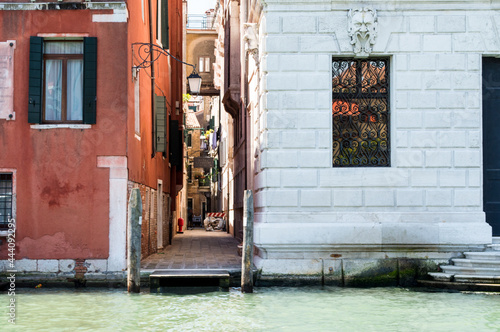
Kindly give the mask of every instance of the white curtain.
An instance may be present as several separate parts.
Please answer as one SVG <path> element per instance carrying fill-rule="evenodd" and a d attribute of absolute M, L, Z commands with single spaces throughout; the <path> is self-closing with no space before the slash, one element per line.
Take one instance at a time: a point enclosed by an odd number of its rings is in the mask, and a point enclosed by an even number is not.
<path fill-rule="evenodd" d="M 45 119 L 50 121 L 51 120 L 61 120 L 62 94 L 62 60 L 47 60 L 45 63 L 46 80 L 45 85 Z"/>
<path fill-rule="evenodd" d="M 44 53 L 47 54 L 83 54 L 83 44 L 81 41 L 69 42 L 53 42 L 49 41 L 44 44 Z"/>
<path fill-rule="evenodd" d="M 84 118 L 82 116 L 83 112 L 82 108 L 83 104 L 83 60 L 68 60 L 67 63 L 67 120 L 81 120 Z"/>

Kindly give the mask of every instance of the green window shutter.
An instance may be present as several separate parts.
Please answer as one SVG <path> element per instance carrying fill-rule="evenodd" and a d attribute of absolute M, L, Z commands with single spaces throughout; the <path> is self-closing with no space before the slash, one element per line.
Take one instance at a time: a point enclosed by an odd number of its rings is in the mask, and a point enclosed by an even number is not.
<path fill-rule="evenodd" d="M 209 129 L 211 129 L 215 130 L 214 123 L 215 125 L 215 118 L 212 116 L 209 123 L 210 127 Z"/>
<path fill-rule="evenodd" d="M 168 49 L 169 47 L 169 32 L 168 11 L 168 0 L 162 0 L 162 4 L 161 7 L 162 11 L 161 16 L 161 25 L 162 29 L 161 36 L 161 42 L 164 49 Z"/>
<path fill-rule="evenodd" d="M 156 152 L 161 152 L 166 153 L 166 102 L 164 96 L 155 96 L 155 140 Z"/>
<path fill-rule="evenodd" d="M 170 158 L 170 162 L 172 166 L 182 167 L 182 131 L 178 129 L 179 123 L 177 120 L 171 120 L 169 125 L 170 127 L 169 144 Z"/>
<path fill-rule="evenodd" d="M 83 100 L 83 123 L 88 124 L 96 124 L 96 97 L 97 75 L 97 37 L 86 37 L 84 40 L 84 67 Z"/>
<path fill-rule="evenodd" d="M 188 147 L 191 147 L 192 145 L 192 135 L 193 134 L 189 133 L 187 135 L 187 143 L 186 143 Z"/>
<path fill-rule="evenodd" d="M 28 116 L 28 123 L 42 123 L 42 98 L 43 76 L 42 66 L 43 62 L 43 37 L 35 37 L 31 36 L 30 39 L 29 74 L 29 93 Z"/>

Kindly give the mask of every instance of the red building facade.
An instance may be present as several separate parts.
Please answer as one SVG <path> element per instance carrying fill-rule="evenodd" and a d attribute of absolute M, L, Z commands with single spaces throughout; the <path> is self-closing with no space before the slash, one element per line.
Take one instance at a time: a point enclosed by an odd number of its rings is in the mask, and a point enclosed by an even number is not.
<path fill-rule="evenodd" d="M 181 1 L 144 1 L 73 3 L 29 3 L 9 1 L 0 8 L 0 66 L 4 82 L 1 87 L 0 105 L 11 105 L 0 113 L 0 190 L 0 236 L 6 237 L 7 220 L 16 219 L 16 266 L 19 271 L 65 273 L 72 276 L 76 265 L 83 265 L 87 272 L 119 272 L 126 269 L 126 217 L 128 194 L 133 187 L 140 187 L 143 199 L 143 257 L 168 244 L 173 232 L 176 209 L 175 198 L 182 185 L 182 164 L 178 159 L 182 154 L 182 145 L 168 138 L 178 135 L 183 112 L 174 107 L 181 99 L 181 64 L 166 56 L 161 56 L 151 67 L 138 69 L 139 57 L 136 43 L 151 43 L 173 55 L 181 54 Z M 6 267 L 7 249 L 5 238 L 0 238 L 3 243 L 0 247 L 0 271 Z"/>

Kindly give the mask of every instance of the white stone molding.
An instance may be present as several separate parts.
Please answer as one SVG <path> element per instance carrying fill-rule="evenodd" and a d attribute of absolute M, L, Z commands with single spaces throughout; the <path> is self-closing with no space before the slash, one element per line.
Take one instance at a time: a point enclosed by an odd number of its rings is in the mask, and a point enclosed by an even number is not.
<path fill-rule="evenodd" d="M 110 168 L 109 185 L 109 244 L 108 271 L 121 271 L 126 269 L 126 233 L 127 193 L 127 183 L 128 179 L 127 156 L 97 156 L 97 167 L 106 168 Z"/>
<path fill-rule="evenodd" d="M 256 64 L 258 64 L 258 56 L 259 46 L 257 28 L 257 24 L 255 23 L 245 23 L 244 26 L 244 34 L 245 48 L 247 53 L 252 55 L 254 58 Z"/>
<path fill-rule="evenodd" d="M 349 10 L 348 17 L 348 33 L 352 43 L 356 57 L 368 57 L 371 52 L 372 52 L 378 30 L 378 19 L 376 10 L 366 7 L 355 9 Z"/>

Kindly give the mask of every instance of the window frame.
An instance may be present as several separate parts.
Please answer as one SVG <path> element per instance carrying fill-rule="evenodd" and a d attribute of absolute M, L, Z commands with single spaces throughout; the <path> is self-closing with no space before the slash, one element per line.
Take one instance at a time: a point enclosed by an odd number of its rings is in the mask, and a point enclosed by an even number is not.
<path fill-rule="evenodd" d="M 4 169 L 0 168 L 0 175 L 10 175 L 11 188 L 10 201 L 11 204 L 10 209 L 10 217 L 9 219 L 8 217 L 6 222 L 0 222 L 0 233 L 1 231 L 5 231 L 9 228 L 8 227 L 9 220 L 15 219 L 16 217 L 16 170 L 10 169 Z"/>
<path fill-rule="evenodd" d="M 82 60 L 82 75 L 84 75 L 84 71 L 83 67 L 84 63 L 84 51 L 79 54 L 46 54 L 45 51 L 46 44 L 53 43 L 73 42 L 78 41 L 82 42 L 82 50 L 83 48 L 83 40 L 63 40 L 52 39 L 50 40 L 44 41 L 43 54 L 43 58 L 42 97 L 42 124 L 82 124 L 84 115 L 83 102 L 83 81 L 82 84 L 82 120 L 67 120 L 67 66 L 68 60 Z M 46 120 L 46 77 L 47 73 L 46 68 L 46 60 L 62 60 L 62 65 L 61 72 L 62 70 L 61 84 L 62 88 L 61 93 L 61 120 Z"/>
<path fill-rule="evenodd" d="M 378 57 L 360 58 L 331 56 L 331 62 L 332 66 L 331 70 L 332 80 L 331 92 L 332 102 L 332 167 L 337 168 L 368 167 L 391 167 L 391 123 L 390 119 L 391 111 L 391 57 Z M 349 122 L 355 126 L 364 123 L 365 125 L 354 129 L 374 131 L 365 124 L 373 123 L 381 123 L 380 130 L 375 138 L 368 137 L 362 138 L 360 133 L 357 137 L 349 133 L 349 139 L 340 139 L 336 141 L 334 135 L 339 126 L 335 121 L 333 108 L 335 101 L 349 104 L 348 113 L 341 113 L 342 117 L 349 116 Z M 334 67 L 334 63 L 351 62 L 357 64 L 354 70 L 355 83 L 346 79 L 347 85 L 334 85 L 335 78 L 341 75 L 335 76 Z M 346 150 L 360 150 L 356 153 L 361 156 L 354 157 L 354 152 L 350 151 L 340 162 L 336 163 L 335 143 L 338 143 L 340 151 L 344 150 L 339 146 L 345 146 L 344 141 L 358 142 L 354 145 L 350 144 Z M 376 73 L 376 69 L 381 67 L 374 66 L 370 71 L 363 72 L 363 64 L 371 62 L 384 62 L 383 73 Z M 377 78 L 376 84 L 370 84 L 370 78 L 363 77 L 368 73 Z M 372 105 L 378 106 L 385 105 L 385 112 L 371 112 L 378 109 Z M 360 152 L 362 148 L 372 150 L 367 153 Z M 371 155 L 369 160 L 362 162 L 362 158 Z M 336 87 L 347 91 L 334 92 Z M 345 72 L 349 71 L 350 66 L 346 66 Z M 376 93 L 370 90 L 376 86 Z M 342 160 L 348 160 L 348 163 L 343 163 Z M 342 133 L 338 133 L 339 138 L 341 134 L 345 137 Z M 377 154 L 376 159 L 372 154 Z M 372 145 L 374 141 L 378 142 Z"/>
<path fill-rule="evenodd" d="M 96 124 L 97 112 L 97 78 L 98 80 L 97 64 L 98 46 L 97 37 L 80 36 L 76 37 L 48 37 L 40 36 L 30 36 L 29 49 L 29 72 L 28 95 L 28 115 L 27 122 L 36 125 L 30 127 L 37 129 L 44 129 L 74 126 L 79 128 L 83 128 L 87 125 L 91 125 Z M 63 41 L 83 40 L 83 86 L 82 115 L 83 119 L 81 124 L 77 124 L 58 122 L 55 124 L 43 124 L 43 104 L 44 70 L 43 66 L 44 60 L 44 43 L 52 40 Z"/>

